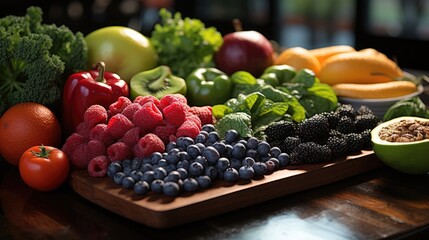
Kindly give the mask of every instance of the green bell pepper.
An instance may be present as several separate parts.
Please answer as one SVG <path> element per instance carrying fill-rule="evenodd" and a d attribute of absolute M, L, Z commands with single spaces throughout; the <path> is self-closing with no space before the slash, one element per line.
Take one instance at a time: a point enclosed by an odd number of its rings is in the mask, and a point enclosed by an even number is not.
<path fill-rule="evenodd" d="M 222 104 L 231 98 L 232 93 L 232 82 L 227 74 L 217 69 L 212 67 L 206 68 L 199 68 L 195 70 L 186 78 L 187 90 L 187 96 L 189 104 L 193 106 L 204 106 L 208 105 L 212 106 L 218 104 Z"/>
<path fill-rule="evenodd" d="M 296 73 L 296 69 L 294 67 L 287 65 L 274 65 L 265 69 L 263 73 L 260 77 L 260 79 L 264 80 L 267 84 L 269 84 L 273 86 L 278 86 L 288 82 L 295 77 Z"/>

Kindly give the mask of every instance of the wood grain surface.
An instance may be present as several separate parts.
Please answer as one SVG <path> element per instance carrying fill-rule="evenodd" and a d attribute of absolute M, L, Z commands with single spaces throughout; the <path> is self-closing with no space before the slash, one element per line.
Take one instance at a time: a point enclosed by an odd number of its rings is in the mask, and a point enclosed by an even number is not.
<path fill-rule="evenodd" d="M 321 164 L 312 164 L 290 167 L 276 171 L 259 179 L 246 182 L 240 181 L 234 184 L 219 180 L 214 183 L 212 187 L 192 193 L 183 193 L 176 197 L 169 197 L 164 195 L 152 193 L 142 196 L 134 194 L 132 190 L 127 190 L 113 183 L 113 180 L 107 177 L 101 178 L 94 178 L 89 176 L 86 170 L 73 171 L 70 180 L 70 185 L 74 191 L 91 202 L 136 222 L 155 228 L 167 228 L 199 220 L 248 206 L 289 194 L 316 187 L 337 181 L 383 166 L 382 162 L 370 151 L 366 151 L 359 155 L 352 156 L 333 162 Z"/>

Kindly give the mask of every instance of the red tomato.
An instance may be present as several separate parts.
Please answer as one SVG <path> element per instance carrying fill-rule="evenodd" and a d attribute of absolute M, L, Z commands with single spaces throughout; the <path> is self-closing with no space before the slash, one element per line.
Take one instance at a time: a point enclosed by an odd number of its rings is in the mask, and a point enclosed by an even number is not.
<path fill-rule="evenodd" d="M 24 152 L 21 157 L 19 163 L 19 169 L 21 177 L 26 184 L 34 189 L 41 191 L 50 191 L 55 189 L 64 183 L 68 176 L 70 167 L 69 161 L 65 153 L 59 149 L 49 146 L 33 146 Z"/>

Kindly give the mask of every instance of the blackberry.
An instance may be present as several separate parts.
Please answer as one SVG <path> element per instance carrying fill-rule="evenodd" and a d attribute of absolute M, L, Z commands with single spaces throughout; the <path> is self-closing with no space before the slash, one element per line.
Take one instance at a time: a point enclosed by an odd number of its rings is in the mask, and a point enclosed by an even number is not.
<path fill-rule="evenodd" d="M 340 118 L 339 114 L 336 112 L 332 111 L 330 112 L 323 112 L 319 114 L 323 116 L 325 116 L 328 120 L 330 130 L 331 129 L 335 129 L 337 125 Z"/>
<path fill-rule="evenodd" d="M 331 155 L 332 159 L 334 159 L 346 156 L 348 152 L 347 143 L 347 142 L 344 138 L 336 136 L 330 136 L 327 141 L 326 144 L 326 145 L 331 151 Z"/>
<path fill-rule="evenodd" d="M 372 148 L 371 133 L 371 129 L 367 129 L 361 132 L 362 142 L 363 144 L 362 149 L 369 150 L 373 149 Z"/>
<path fill-rule="evenodd" d="M 301 165 L 305 163 L 305 162 L 302 157 L 303 156 L 301 156 L 296 152 L 294 151 L 290 153 L 289 158 L 290 162 L 289 160 L 289 165 L 295 166 L 297 165 Z"/>
<path fill-rule="evenodd" d="M 360 153 L 363 148 L 364 143 L 362 137 L 362 135 L 358 133 L 348 133 L 350 134 L 345 134 L 345 138 L 347 143 L 348 153 L 351 154 L 355 154 Z"/>
<path fill-rule="evenodd" d="M 350 133 L 355 132 L 355 127 L 354 120 L 348 116 L 342 116 L 339 121 L 337 126 L 336 129 L 337 130 L 342 133 L 346 134 Z"/>
<path fill-rule="evenodd" d="M 281 121 L 274 122 L 267 126 L 267 127 L 264 132 L 269 140 L 281 140 L 289 136 L 295 136 L 296 132 L 296 128 L 295 123 L 289 121 L 283 120 L 279 120 Z"/>
<path fill-rule="evenodd" d="M 306 119 L 300 123 L 298 125 L 298 135 L 301 139 L 302 142 L 319 141 L 328 137 L 329 133 L 329 125 L 328 118 L 322 115 L 315 115 L 311 117 Z"/>
<path fill-rule="evenodd" d="M 372 114 L 366 114 L 362 115 L 357 115 L 355 118 L 354 124 L 355 126 L 355 131 L 359 133 L 367 129 L 372 129 L 377 126 L 378 122 L 378 120 L 376 116 Z"/>
<path fill-rule="evenodd" d="M 297 137 L 288 137 L 283 140 L 283 141 L 278 147 L 280 148 L 282 152 L 290 154 L 288 153 L 290 153 L 301 143 L 301 139 Z"/>
<path fill-rule="evenodd" d="M 339 116 L 340 118 L 344 116 L 346 116 L 352 119 L 357 115 L 356 111 L 351 104 L 340 104 L 335 111 Z"/>
<path fill-rule="evenodd" d="M 318 144 L 314 142 L 305 142 L 300 144 L 292 151 L 292 152 L 290 156 L 291 158 L 291 164 L 292 164 L 292 160 L 296 160 L 292 158 L 297 158 L 298 162 L 309 163 L 317 163 L 326 162 L 330 160 L 331 158 L 331 150 L 326 146 Z"/>
<path fill-rule="evenodd" d="M 373 111 L 366 105 L 361 105 L 357 110 L 357 112 L 356 110 L 357 115 L 364 115 L 369 114 L 374 115 Z"/>

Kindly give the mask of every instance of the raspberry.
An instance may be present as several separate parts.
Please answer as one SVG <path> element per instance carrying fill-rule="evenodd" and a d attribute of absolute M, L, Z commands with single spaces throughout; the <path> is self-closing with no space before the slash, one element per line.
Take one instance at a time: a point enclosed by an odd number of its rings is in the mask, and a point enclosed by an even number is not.
<path fill-rule="evenodd" d="M 201 107 L 195 106 L 191 107 L 188 111 L 195 115 L 201 120 L 201 124 L 203 125 L 208 124 L 213 124 L 212 106 L 203 106 Z"/>
<path fill-rule="evenodd" d="M 112 116 L 108 122 L 108 130 L 111 136 L 117 139 L 121 138 L 127 131 L 133 128 L 134 128 L 134 124 L 126 117 L 123 114 L 119 113 L 113 116 Z"/>
<path fill-rule="evenodd" d="M 198 116 L 193 114 L 188 111 L 186 115 L 186 119 L 185 122 L 187 121 L 189 121 L 193 122 L 200 130 L 202 127 L 202 123 L 199 117 Z"/>
<path fill-rule="evenodd" d="M 96 140 L 92 140 L 88 142 L 83 144 L 78 145 L 69 157 L 70 157 L 70 161 L 72 165 L 78 168 L 86 168 L 88 165 L 91 159 L 98 156 L 107 154 L 106 153 L 106 148 L 104 144 L 100 141 Z"/>
<path fill-rule="evenodd" d="M 165 145 L 169 143 L 170 141 L 170 135 L 175 135 L 177 128 L 173 126 L 169 125 L 159 125 L 161 126 L 156 126 L 152 132 L 152 133 L 156 135 L 163 141 Z"/>
<path fill-rule="evenodd" d="M 141 109 L 136 112 L 134 116 L 133 121 L 135 125 L 142 128 L 144 132 L 152 132 L 153 129 L 158 125 L 162 125 L 163 121 L 163 116 L 161 112 L 156 105 L 152 102 L 146 102 L 141 108 Z"/>
<path fill-rule="evenodd" d="M 133 103 L 124 108 L 124 111 L 123 109 L 122 114 L 128 118 L 128 119 L 132 121 L 135 113 L 141 108 L 141 105 L 138 103 Z"/>
<path fill-rule="evenodd" d="M 89 128 L 91 128 L 100 123 L 106 123 L 108 118 L 107 110 L 102 106 L 97 104 L 93 105 L 92 105 L 85 111 L 84 116 L 84 121 L 88 123 Z"/>
<path fill-rule="evenodd" d="M 185 108 L 189 108 L 186 97 L 180 94 L 169 94 L 161 98 L 159 105 L 160 110 L 162 110 L 174 102 L 178 102 L 182 104 Z"/>
<path fill-rule="evenodd" d="M 135 103 L 139 103 L 141 106 L 145 104 L 145 103 L 150 101 L 154 103 L 157 106 L 159 106 L 160 102 L 157 98 L 151 95 L 146 95 L 148 96 L 137 96 L 134 100 L 133 102 Z"/>
<path fill-rule="evenodd" d="M 109 125 L 100 123 L 96 125 L 90 130 L 88 139 L 91 140 L 98 140 L 102 142 L 106 145 L 104 146 L 108 146 L 114 142 L 114 139 L 110 134 L 108 130 L 108 126 Z"/>
<path fill-rule="evenodd" d="M 163 142 L 157 135 L 150 133 L 148 134 L 147 134 L 139 140 L 139 142 L 135 145 L 133 149 L 134 155 L 136 157 L 143 158 L 151 155 L 152 153 L 157 152 L 164 152 L 165 150 L 165 146 Z"/>
<path fill-rule="evenodd" d="M 201 127 L 199 127 L 192 121 L 185 121 L 178 129 L 176 133 L 176 137 L 183 137 L 187 136 L 188 137 L 195 138 L 199 133 L 201 129 Z"/>
<path fill-rule="evenodd" d="M 104 155 L 100 155 L 100 156 L 95 157 L 90 160 L 87 168 L 88 172 L 91 177 L 105 177 L 107 174 L 107 170 L 110 163 L 109 159 L 105 156 Z"/>
<path fill-rule="evenodd" d="M 141 128 L 137 127 L 134 127 L 126 132 L 123 137 L 119 139 L 119 141 L 124 143 L 128 145 L 129 146 L 133 146 L 138 143 L 138 142 L 140 139 L 142 134 L 141 133 Z"/>
<path fill-rule="evenodd" d="M 126 107 L 132 103 L 130 99 L 124 96 L 120 96 L 117 101 L 113 103 L 109 106 L 109 110 L 110 116 L 113 116 L 117 114 L 122 112 L 125 108 Z"/>
<path fill-rule="evenodd" d="M 62 146 L 62 150 L 67 156 L 71 156 L 73 152 L 78 146 L 83 144 L 86 143 L 86 138 L 81 135 L 77 133 L 72 133 L 65 141 L 64 145 Z"/>
<path fill-rule="evenodd" d="M 179 102 L 174 102 L 162 109 L 164 116 L 164 117 L 168 124 L 170 124 L 176 127 L 178 127 L 182 125 L 182 124 L 185 120 L 186 116 L 186 112 L 185 108 L 183 104 Z"/>
<path fill-rule="evenodd" d="M 133 151 L 132 153 L 132 148 L 130 147 L 126 144 L 122 142 L 118 142 L 111 144 L 107 149 L 107 156 L 110 161 L 121 161 L 132 157 Z"/>
<path fill-rule="evenodd" d="M 89 137 L 89 133 L 91 129 L 88 123 L 84 121 L 79 124 L 78 125 L 76 128 L 76 133 L 77 133 L 85 138 L 88 138 Z"/>

